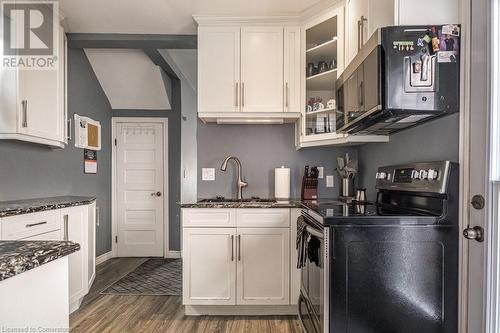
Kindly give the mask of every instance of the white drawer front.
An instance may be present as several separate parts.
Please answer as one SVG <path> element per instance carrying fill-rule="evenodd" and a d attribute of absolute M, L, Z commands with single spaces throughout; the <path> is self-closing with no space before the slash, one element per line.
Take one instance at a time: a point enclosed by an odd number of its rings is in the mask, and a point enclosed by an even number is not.
<path fill-rule="evenodd" d="M 41 212 L 9 217 L 2 219 L 2 240 L 15 240 L 24 239 L 46 233 L 62 229 L 61 228 L 61 223 L 59 217 L 59 210 L 50 210 L 52 211 Z"/>
<path fill-rule="evenodd" d="M 290 214 L 289 209 L 282 209 L 274 208 L 268 209 L 252 208 L 247 209 L 237 209 L 236 219 L 237 227 L 290 227 Z"/>
<path fill-rule="evenodd" d="M 207 209 L 194 208 L 182 208 L 183 223 L 183 227 L 235 227 L 236 223 L 235 219 L 236 215 L 236 209 L 207 208 Z"/>
<path fill-rule="evenodd" d="M 25 238 L 21 239 L 24 241 L 44 240 L 48 240 L 52 241 L 56 240 L 60 241 L 61 239 L 62 241 L 61 230 L 54 230 L 56 231 L 52 231 L 45 233 L 41 234 Z"/>

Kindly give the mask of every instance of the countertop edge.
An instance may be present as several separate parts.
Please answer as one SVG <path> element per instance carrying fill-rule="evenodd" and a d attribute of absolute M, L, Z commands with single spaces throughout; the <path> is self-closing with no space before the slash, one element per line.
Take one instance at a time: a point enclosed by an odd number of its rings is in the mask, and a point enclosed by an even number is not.
<path fill-rule="evenodd" d="M 20 206 L 23 205 L 26 207 L 18 207 L 3 209 L 3 211 L 0 207 L 0 218 L 33 213 L 59 209 L 71 207 L 74 207 L 92 204 L 97 201 L 95 197 L 73 197 L 69 196 L 67 200 L 62 200 L 59 202 L 54 202 L 52 203 L 48 202 L 44 203 L 43 200 L 50 200 L 59 198 L 60 197 L 45 198 L 25 200 L 19 200 L 20 204 L 16 204 L 16 201 L 9 201 L 8 204 Z M 34 203 L 39 199 L 40 203 L 38 204 Z M 33 204 L 28 203 L 31 201 L 33 202 Z M 71 200 L 72 197 L 75 200 Z"/>

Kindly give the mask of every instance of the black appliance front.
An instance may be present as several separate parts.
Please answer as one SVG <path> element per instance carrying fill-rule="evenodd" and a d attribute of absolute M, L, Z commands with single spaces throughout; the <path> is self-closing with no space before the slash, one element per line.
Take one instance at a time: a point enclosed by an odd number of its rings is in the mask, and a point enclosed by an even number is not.
<path fill-rule="evenodd" d="M 459 36 L 444 33 L 445 26 L 399 26 L 381 28 L 372 36 L 365 47 L 354 59 L 337 81 L 337 97 L 339 111 L 345 115 L 336 119 L 339 132 L 353 134 L 379 134 L 386 135 L 428 120 L 459 111 Z M 439 51 L 433 51 L 430 30 L 437 40 Z"/>
<path fill-rule="evenodd" d="M 368 333 L 422 333 L 457 333 L 458 293 L 458 227 L 451 225 L 435 225 L 433 226 L 341 226 L 331 228 L 330 239 L 331 268 L 330 273 L 330 311 L 329 332 Z"/>

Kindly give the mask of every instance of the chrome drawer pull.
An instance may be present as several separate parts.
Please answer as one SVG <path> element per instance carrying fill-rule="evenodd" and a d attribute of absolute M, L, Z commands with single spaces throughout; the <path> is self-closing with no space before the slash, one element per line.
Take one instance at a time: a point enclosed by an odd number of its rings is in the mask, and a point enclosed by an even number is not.
<path fill-rule="evenodd" d="M 45 221 L 43 222 L 34 223 L 30 224 L 26 224 L 25 227 L 32 227 L 40 225 L 47 224 L 47 222 Z"/>

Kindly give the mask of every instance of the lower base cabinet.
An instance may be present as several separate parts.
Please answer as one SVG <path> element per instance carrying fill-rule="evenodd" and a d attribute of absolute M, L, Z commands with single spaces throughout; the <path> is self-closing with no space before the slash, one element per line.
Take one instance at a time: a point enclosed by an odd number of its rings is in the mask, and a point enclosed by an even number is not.
<path fill-rule="evenodd" d="M 80 244 L 80 250 L 69 255 L 68 258 L 69 274 L 68 278 L 69 288 L 69 311 L 70 313 L 78 309 L 84 296 L 88 293 L 95 277 L 95 231 L 96 205 L 95 202 L 88 205 L 78 206 L 14 216 L 0 219 L 1 229 L 1 240 L 69 240 Z"/>
<path fill-rule="evenodd" d="M 252 209 L 241 212 L 240 209 L 204 209 L 202 217 L 196 208 L 183 209 L 183 305 L 238 305 L 247 306 L 288 305 L 297 303 L 290 296 L 290 286 L 291 275 L 295 274 L 295 270 L 291 270 L 290 209 Z M 223 225 L 232 227 L 219 227 Z"/>

